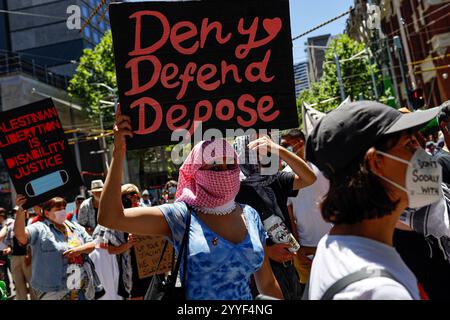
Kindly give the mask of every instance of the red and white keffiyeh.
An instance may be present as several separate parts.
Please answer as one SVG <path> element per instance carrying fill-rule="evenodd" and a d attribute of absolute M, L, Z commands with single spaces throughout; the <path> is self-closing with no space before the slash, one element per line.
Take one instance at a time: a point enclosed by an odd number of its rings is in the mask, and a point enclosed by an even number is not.
<path fill-rule="evenodd" d="M 216 139 L 212 141 L 203 141 L 196 145 L 191 151 L 184 162 L 179 171 L 179 175 L 178 186 L 176 195 L 177 201 L 182 201 L 196 208 L 215 208 L 223 206 L 233 201 L 237 194 L 240 186 L 239 175 L 240 170 L 237 165 L 235 169 L 223 171 L 200 170 L 201 167 L 208 164 L 222 163 L 226 160 L 230 164 L 237 164 L 237 156 L 232 146 L 223 139 Z"/>

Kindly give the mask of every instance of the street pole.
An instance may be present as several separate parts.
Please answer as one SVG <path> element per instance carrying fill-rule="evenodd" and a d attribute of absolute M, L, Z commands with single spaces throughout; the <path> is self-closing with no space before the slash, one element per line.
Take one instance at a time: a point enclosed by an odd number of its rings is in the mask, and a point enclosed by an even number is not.
<path fill-rule="evenodd" d="M 375 95 L 376 100 L 380 99 L 379 98 L 378 90 L 377 87 L 374 74 L 372 67 L 372 63 L 370 50 L 366 47 L 366 48 L 368 52 L 367 58 L 368 56 L 369 67 L 371 75 L 372 82 L 373 88 Z"/>
<path fill-rule="evenodd" d="M 103 113 L 100 106 L 100 122 L 102 141 L 103 147 L 102 145 L 104 157 L 103 155 L 104 161 L 104 168 L 106 168 L 106 172 L 110 171 L 109 170 L 109 154 L 107 150 L 106 140 L 104 134 L 103 117 Z M 114 109 L 116 113 L 117 109 L 118 99 L 116 94 L 116 90 L 112 88 L 104 83 L 99 83 L 95 82 L 97 83 L 91 83 L 91 85 L 99 86 L 104 88 L 107 89 L 114 98 Z"/>
<path fill-rule="evenodd" d="M 75 142 L 74 147 L 76 164 L 78 169 L 81 173 L 82 170 L 82 167 L 81 162 L 78 138 L 78 136 L 76 132 L 74 132 L 73 135 Z M 69 112 L 71 124 L 72 128 L 76 126 L 74 119 L 73 109 L 71 105 L 69 108 Z M 72 100 L 70 98 L 70 104 L 72 104 Z"/>
<path fill-rule="evenodd" d="M 392 57 L 391 53 L 391 49 L 389 45 L 388 38 L 385 38 L 386 49 L 387 51 L 389 62 L 391 76 L 393 89 L 394 89 L 394 93 L 396 98 L 396 103 L 398 107 L 400 107 L 401 101 L 400 96 L 398 91 L 398 87 L 397 80 Z"/>
<path fill-rule="evenodd" d="M 114 109 L 115 113 L 117 113 L 118 99 L 117 95 L 115 93 L 114 96 Z"/>
<path fill-rule="evenodd" d="M 402 45 L 398 36 L 394 36 L 394 44 L 399 62 L 402 79 L 403 85 L 404 83 L 404 88 L 406 95 L 407 102 L 407 106 L 410 111 L 414 111 L 411 99 L 410 98 L 407 79 L 406 78 L 406 74 L 404 62 L 402 52 Z"/>
<path fill-rule="evenodd" d="M 412 89 L 416 89 L 416 82 L 414 72 L 412 68 L 412 64 L 411 55 L 410 53 L 405 30 L 401 13 L 400 5 L 400 1 L 398 0 L 393 0 L 394 5 L 397 18 L 399 26 L 400 33 L 406 58 L 406 61 L 408 65 L 408 72 L 411 82 Z"/>
<path fill-rule="evenodd" d="M 105 173 L 108 173 L 109 169 L 109 161 L 107 151 L 106 140 L 104 134 L 103 117 L 103 113 L 101 109 L 100 110 L 100 123 L 101 133 L 102 139 L 101 137 L 103 153 L 102 151 L 104 161 L 104 165 Z"/>
<path fill-rule="evenodd" d="M 128 165 L 126 152 L 125 154 L 123 164 L 122 180 L 123 182 L 127 182 L 130 181 Z M 118 101 L 118 97 L 116 93 L 114 93 L 114 107 L 115 113 L 117 113 Z"/>
<path fill-rule="evenodd" d="M 372 82 L 373 90 L 376 100 L 380 99 L 379 98 L 378 90 L 375 79 L 374 73 L 372 67 L 372 53 L 367 43 L 363 43 L 365 44 L 365 52 L 366 50 L 368 60 L 371 77 Z M 370 25 L 368 32 L 370 36 L 374 37 L 372 31 L 371 27 L 372 29 L 374 26 L 372 20 L 374 17 L 366 11 L 366 19 L 367 25 Z M 367 10 L 369 10 L 372 6 L 372 2 L 371 0 L 367 0 Z M 377 19 L 377 17 L 374 18 Z"/>
<path fill-rule="evenodd" d="M 336 50 L 336 48 L 334 48 L 334 56 L 337 69 L 337 75 L 339 83 L 340 89 L 341 98 L 341 102 L 343 102 L 345 99 L 345 95 L 344 88 L 341 75 L 340 64 L 338 56 Z"/>

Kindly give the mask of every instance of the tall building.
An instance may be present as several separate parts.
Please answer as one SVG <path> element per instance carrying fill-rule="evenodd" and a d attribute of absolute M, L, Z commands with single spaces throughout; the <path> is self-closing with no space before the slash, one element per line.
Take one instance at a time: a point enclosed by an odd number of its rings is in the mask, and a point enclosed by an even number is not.
<path fill-rule="evenodd" d="M 390 74 L 396 93 L 398 106 L 407 106 L 408 92 L 410 92 L 410 98 L 413 89 L 422 89 L 426 108 L 437 106 L 450 99 L 450 0 L 412 0 L 408 1 L 394 0 L 372 0 L 371 3 L 378 6 L 378 15 L 372 19 L 367 11 L 367 0 L 355 0 L 355 9 L 347 24 L 347 33 L 356 40 L 363 41 L 370 45 L 380 65 L 385 65 Z M 375 29 L 371 29 L 367 22 L 369 17 L 375 24 Z"/>
<path fill-rule="evenodd" d="M 70 15 L 68 8 L 73 5 L 79 7 L 81 27 L 102 0 L 0 0 L 0 36 L 0 111 L 7 111 L 52 96 L 64 129 L 78 129 L 66 134 L 78 167 L 87 187 L 91 180 L 101 178 L 103 173 L 102 155 L 97 152 L 100 148 L 98 140 L 86 138 L 90 135 L 88 129 L 95 127 L 78 103 L 70 98 L 66 91 L 68 81 L 75 71 L 84 48 L 93 48 L 101 39 L 103 33 L 110 28 L 107 12 L 103 20 L 99 19 L 107 6 L 103 6 L 99 12 L 84 29 L 69 29 L 67 22 Z M 10 209 L 14 202 L 15 194 L 3 161 L 0 156 L 0 206 Z"/>
<path fill-rule="evenodd" d="M 319 81 L 322 76 L 323 72 L 323 64 L 325 60 L 325 52 L 324 47 L 326 47 L 331 37 L 330 33 L 325 35 L 322 35 L 314 37 L 308 38 L 306 44 L 308 55 L 309 63 L 309 78 L 311 83 Z"/>
<path fill-rule="evenodd" d="M 407 78 L 406 86 L 410 89 L 421 88 L 424 92 L 425 104 L 430 107 L 439 105 L 445 101 L 450 100 L 450 81 L 449 77 L 450 71 L 450 2 L 446 0 L 427 0 L 423 1 L 413 0 L 409 1 L 389 0 L 382 0 L 381 5 L 381 25 L 384 33 L 389 36 L 389 41 L 396 35 L 402 40 L 402 46 L 406 68 Z M 400 78 L 400 68 L 395 68 L 396 73 Z M 398 22 L 402 20 L 402 27 Z"/>
<path fill-rule="evenodd" d="M 308 61 L 304 61 L 296 64 L 294 64 L 294 71 L 295 89 L 296 97 L 298 97 L 301 91 L 302 91 L 309 88 L 310 86 L 308 71 L 309 64 Z"/>
<path fill-rule="evenodd" d="M 103 173 L 101 155 L 95 154 L 91 154 L 91 151 L 95 151 L 100 149 L 97 139 L 87 140 L 88 128 L 93 128 L 94 124 L 87 118 L 86 114 L 77 102 L 70 99 L 65 91 L 63 86 L 58 87 L 58 83 L 54 83 L 49 77 L 48 83 L 35 78 L 23 70 L 15 68 L 6 72 L 0 73 L 0 111 L 6 111 L 37 101 L 50 97 L 52 98 L 58 112 L 58 115 L 65 130 L 80 128 L 86 128 L 82 131 L 74 130 L 66 135 L 73 155 L 79 170 L 87 186 L 92 178 L 91 173 L 98 173 L 97 180 Z M 15 193 L 5 166 L 0 156 L 0 206 L 9 209 L 14 205 Z"/>
<path fill-rule="evenodd" d="M 77 61 L 81 56 L 84 48 L 92 48 L 99 42 L 103 33 L 109 28 L 109 19 L 107 11 L 104 18 L 100 19 L 101 15 L 108 6 L 104 5 L 98 14 L 93 17 L 88 26 L 84 28 L 82 32 L 78 29 L 69 29 L 67 22 L 71 15 L 69 6 L 78 6 L 81 14 L 81 26 L 102 0 L 0 0 L 0 4 L 6 10 L 11 11 L 7 16 L 4 27 L 7 31 L 6 35 L 10 44 L 9 50 L 20 55 L 22 59 L 32 61 L 36 64 L 45 67 L 53 73 L 70 76 L 75 72 Z M 2 25 L 0 21 L 0 38 L 2 35 Z"/>
<path fill-rule="evenodd" d="M 10 49 L 9 27 L 8 19 L 8 15 L 5 13 L 0 12 L 0 53 L 3 51 L 9 51 Z M 0 10 L 5 10 L 7 9 L 6 2 L 8 0 L 0 0 Z"/>

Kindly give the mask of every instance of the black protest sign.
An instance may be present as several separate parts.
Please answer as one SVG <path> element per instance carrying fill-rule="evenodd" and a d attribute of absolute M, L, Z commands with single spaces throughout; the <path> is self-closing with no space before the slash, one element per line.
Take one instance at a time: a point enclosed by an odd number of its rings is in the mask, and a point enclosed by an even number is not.
<path fill-rule="evenodd" d="M 203 130 L 215 128 L 226 134 L 226 129 L 284 129 L 298 126 L 293 70 L 291 33 L 288 0 L 269 1 L 265 0 L 247 0 L 243 1 L 194 1 L 172 2 L 146 2 L 114 4 L 110 5 L 110 13 L 117 77 L 122 113 L 130 115 L 134 137 L 128 140 L 127 147 L 133 149 L 174 143 L 171 139 L 172 132 L 183 128 L 192 136 L 201 121 Z"/>
<path fill-rule="evenodd" d="M 57 111 L 51 99 L 46 99 L 31 104 L 0 113 L 0 150 L 8 171 L 17 193 L 25 195 L 28 199 L 23 208 L 27 208 L 45 201 L 55 196 L 63 196 L 83 184 L 73 156 L 68 145 Z"/>

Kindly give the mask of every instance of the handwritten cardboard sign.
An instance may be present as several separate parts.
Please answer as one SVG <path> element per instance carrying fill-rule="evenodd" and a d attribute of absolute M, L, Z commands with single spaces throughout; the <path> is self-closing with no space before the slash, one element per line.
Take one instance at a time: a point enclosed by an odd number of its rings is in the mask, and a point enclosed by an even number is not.
<path fill-rule="evenodd" d="M 45 201 L 55 196 L 63 196 L 83 184 L 73 156 L 68 145 L 57 111 L 51 99 L 46 99 L 28 105 L 0 113 L 0 150 L 8 171 L 17 193 L 25 195 L 28 199 L 23 208 L 27 208 Z"/>
<path fill-rule="evenodd" d="M 130 116 L 134 135 L 126 144 L 129 149 L 177 143 L 171 140 L 171 133 L 179 129 L 187 130 L 192 136 L 201 122 L 203 130 L 214 128 L 226 134 L 226 129 L 271 128 L 285 129 L 298 126 L 293 70 L 292 47 L 288 0 L 248 0 L 244 1 L 194 1 L 172 2 L 149 2 L 110 4 L 110 14 L 118 85 L 122 112 Z"/>
<path fill-rule="evenodd" d="M 161 256 L 165 241 L 167 241 L 161 236 L 139 236 L 134 247 L 138 269 L 139 278 L 143 278 L 158 274 L 162 274 L 171 270 L 172 270 L 172 261 L 173 249 L 172 245 L 168 244 L 163 258 L 158 269 L 157 268 L 158 263 Z"/>

